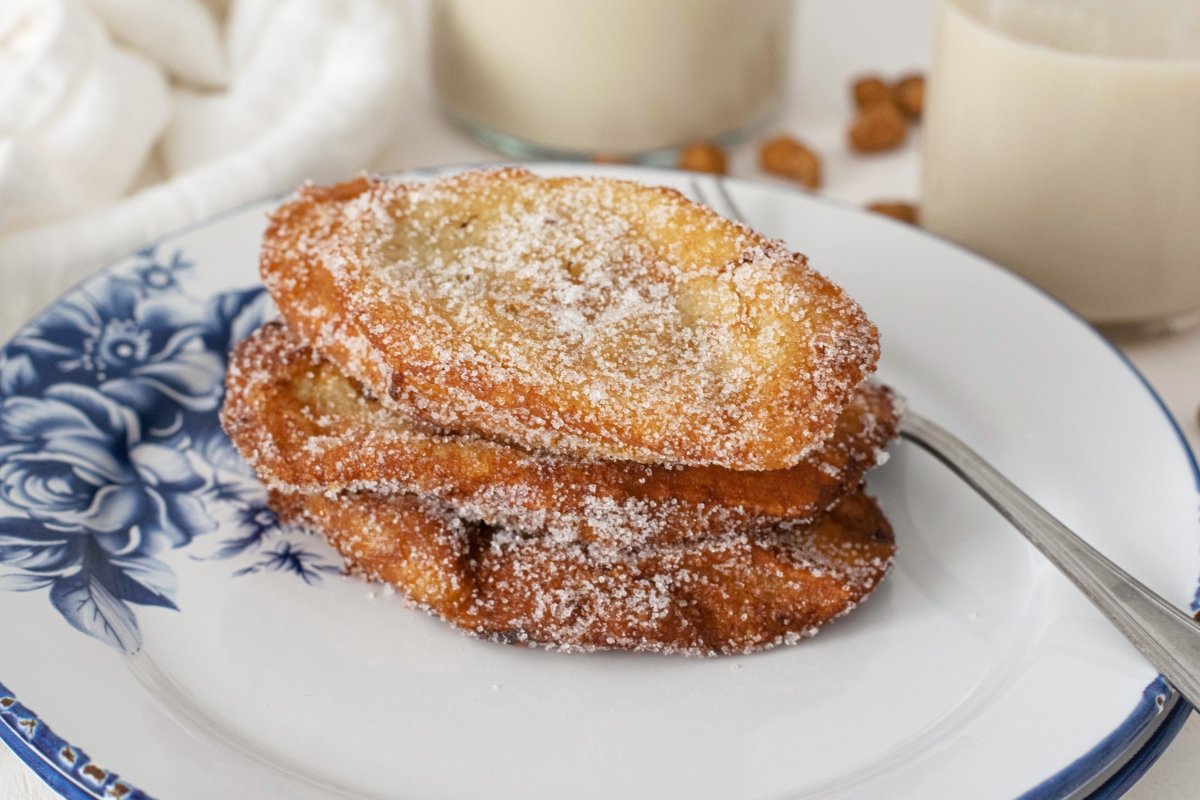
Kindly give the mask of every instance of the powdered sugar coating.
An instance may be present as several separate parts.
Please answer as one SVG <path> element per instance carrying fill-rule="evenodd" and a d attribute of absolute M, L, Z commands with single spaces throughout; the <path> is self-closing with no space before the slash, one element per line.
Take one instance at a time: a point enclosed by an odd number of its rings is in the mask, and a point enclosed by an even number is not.
<path fill-rule="evenodd" d="M 352 324 L 358 337 L 344 369 L 414 414 L 434 424 L 535 448 L 648 463 L 716 464 L 736 469 L 776 469 L 792 466 L 828 437 L 856 385 L 873 369 L 878 352 L 876 331 L 852 300 L 780 244 L 718 216 L 671 190 L 595 178 L 538 178 L 522 169 L 470 172 L 428 184 L 411 185 L 365 179 L 330 189 L 304 189 L 275 215 L 264 242 L 262 266 L 265 281 L 291 326 L 319 332 Z M 317 301 L 291 289 L 319 270 L 330 294 Z"/>
<path fill-rule="evenodd" d="M 670 467 L 606 461 L 580 461 L 563 455 L 525 450 L 472 437 L 432 433 L 379 403 L 276 323 L 266 325 L 239 345 L 229 362 L 223 424 L 231 439 L 270 488 L 286 492 L 337 493 L 346 490 L 431 495 L 451 505 L 464 518 L 565 540 L 600 541 L 627 547 L 701 539 L 732 530 L 754 532 L 784 520 L 810 519 L 856 488 L 898 428 L 889 390 L 866 384 L 854 395 L 830 441 L 788 471 L 737 472 L 718 467 Z"/>
<path fill-rule="evenodd" d="M 567 543 L 464 522 L 441 504 L 407 495 L 380 496 L 368 493 L 329 495 L 272 495 L 271 503 L 285 520 L 313 528 L 327 535 L 354 570 L 397 587 L 409 600 L 466 632 L 498 641 L 570 651 L 612 649 L 703 655 L 746 653 L 796 641 L 814 634 L 822 624 L 849 611 L 870 594 L 890 568 L 895 550 L 890 528 L 873 501 L 861 492 L 849 496 L 819 520 L 804 525 L 782 526 L 757 537 L 734 532 L 699 543 L 642 548 L 634 552 L 595 544 Z"/>
<path fill-rule="evenodd" d="M 303 376 L 268 402 L 262 388 L 285 380 L 264 361 L 233 360 L 225 424 L 274 489 L 270 502 L 284 518 L 324 532 L 352 567 L 398 588 L 413 602 L 470 633 L 501 641 L 570 650 L 614 648 L 696 654 L 738 653 L 797 642 L 866 598 L 890 568 L 895 549 L 890 529 L 872 500 L 854 488 L 895 427 L 889 396 L 883 421 L 873 406 L 860 419 L 875 434 L 842 451 L 832 433 L 859 382 L 873 370 L 878 351 L 876 332 L 854 303 L 793 252 L 666 189 L 600 179 L 540 179 L 521 169 L 469 173 L 419 186 L 364 179 L 326 189 L 307 187 L 274 215 L 263 247 L 262 276 L 291 330 L 369 392 L 337 390 L 317 354 L 302 357 Z M 835 504 L 810 522 L 766 525 L 761 497 L 740 496 L 731 486 L 769 473 L 699 483 L 708 496 L 682 478 L 708 470 L 779 470 L 801 463 L 813 485 L 836 490 L 804 513 Z M 295 401 L 299 417 L 270 405 Z M 281 418 L 299 435 L 276 435 Z M 526 471 L 524 482 L 511 480 L 514 463 Z"/>

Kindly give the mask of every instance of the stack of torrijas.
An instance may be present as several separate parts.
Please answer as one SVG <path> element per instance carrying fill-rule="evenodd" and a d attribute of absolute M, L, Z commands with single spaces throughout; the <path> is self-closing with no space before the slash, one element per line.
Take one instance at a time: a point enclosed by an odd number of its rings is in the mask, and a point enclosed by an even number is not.
<path fill-rule="evenodd" d="M 415 604 L 480 637 L 567 649 L 613 648 L 710 654 L 744 652 L 798 640 L 859 603 L 886 574 L 895 551 L 891 528 L 861 483 L 897 430 L 897 409 L 890 391 L 865 381 L 878 357 L 877 333 L 858 306 L 796 253 L 665 188 L 597 178 L 541 178 L 511 167 L 410 184 L 364 178 L 329 188 L 305 187 L 274 213 L 263 243 L 261 274 L 282 315 L 242 342 L 231 357 L 223 419 L 227 432 L 270 490 L 271 505 L 283 519 L 324 533 L 354 569 L 395 586 Z"/>

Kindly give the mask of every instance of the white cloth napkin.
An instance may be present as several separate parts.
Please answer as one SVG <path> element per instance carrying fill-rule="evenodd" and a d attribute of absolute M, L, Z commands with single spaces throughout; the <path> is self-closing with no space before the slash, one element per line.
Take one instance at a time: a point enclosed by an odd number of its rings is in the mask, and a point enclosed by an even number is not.
<path fill-rule="evenodd" d="M 398 0 L 3 0 L 0 4 L 0 282 L 0 326 L 9 331 L 16 322 L 8 298 L 20 291 L 21 306 L 47 302 L 69 282 L 165 233 L 228 208 L 292 188 L 305 179 L 333 180 L 366 167 L 397 130 L 412 48 L 406 4 Z"/>

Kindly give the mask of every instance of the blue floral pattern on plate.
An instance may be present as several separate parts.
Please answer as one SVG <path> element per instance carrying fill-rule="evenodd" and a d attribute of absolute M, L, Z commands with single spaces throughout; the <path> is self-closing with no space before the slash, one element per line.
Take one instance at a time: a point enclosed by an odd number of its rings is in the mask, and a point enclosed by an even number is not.
<path fill-rule="evenodd" d="M 223 395 L 226 355 L 231 345 L 262 323 L 272 308 L 262 288 L 228 291 L 207 298 L 189 295 L 183 279 L 193 266 L 178 250 L 164 260 L 150 247 L 123 268 L 82 285 L 23 329 L 0 356 L 0 547 L 0 589 L 48 592 L 49 600 L 70 625 L 125 652 L 135 653 L 143 642 L 134 607 L 144 605 L 175 609 L 176 575 L 160 556 L 166 551 L 192 547 L 197 538 L 220 529 L 236 534 L 195 558 L 249 559 L 234 575 L 285 570 L 311 583 L 338 569 L 327 550 L 312 546 L 306 535 L 283 529 L 265 504 L 264 491 L 220 429 L 218 414 Z"/>

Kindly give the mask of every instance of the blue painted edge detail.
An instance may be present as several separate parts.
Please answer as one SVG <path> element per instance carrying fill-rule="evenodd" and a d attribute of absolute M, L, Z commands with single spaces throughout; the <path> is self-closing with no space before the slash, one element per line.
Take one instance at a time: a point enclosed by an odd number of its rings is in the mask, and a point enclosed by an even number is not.
<path fill-rule="evenodd" d="M 121 779 L 118 775 L 95 764 L 83 750 L 69 744 L 55 733 L 31 711 L 18 701 L 4 685 L 0 683 L 0 740 L 48 786 L 67 800 L 154 800 L 150 796 Z"/>
<path fill-rule="evenodd" d="M 106 782 L 98 784 L 80 771 L 91 763 L 85 753 L 57 736 L 0 683 L 0 704 L 11 701 L 7 707 L 0 705 L 0 740 L 40 778 L 66 800 L 155 800 L 106 770 Z M 1122 724 L 1076 761 L 1020 796 L 1019 800 L 1058 798 L 1080 788 L 1106 766 L 1113 755 L 1122 752 L 1160 714 L 1157 697 L 1171 691 L 1161 675 L 1145 689 L 1141 700 Z M 1104 800 L 1120 797 L 1149 769 L 1177 734 L 1192 709 L 1181 697 L 1144 746 L 1091 795 L 1092 800 Z M 1084 326 L 1135 375 L 1159 407 L 1175 433 L 1190 464 L 1198 491 L 1200 491 L 1200 465 L 1177 421 L 1153 387 L 1127 357 L 1073 310 L 1028 280 L 997 265 L 952 240 L 927 231 L 922 233 L 1005 273 L 1042 295 Z M 231 216 L 275 197 L 247 203 L 187 226 L 159 239 L 159 243 L 174 239 L 190 231 Z M 413 176 L 431 176 L 486 164 L 463 164 L 405 171 Z M 77 756 L 74 769 L 56 769 L 55 755 L 68 749 Z M 797 194 L 830 205 L 867 214 L 856 206 L 794 190 Z M 18 732 L 22 722 L 34 722 L 32 739 Z M 111 265 L 75 284 L 80 286 L 111 271 Z M 1200 610 L 1200 583 L 1192 601 L 1192 610 Z M 722 182 L 757 184 L 752 180 L 724 178 Z M 603 165 L 583 165 L 587 170 L 604 171 Z M 129 792 L 116 795 L 109 789 L 119 787 Z M 90 785 L 107 794 L 97 794 Z"/>
<path fill-rule="evenodd" d="M 1137 782 L 1156 761 L 1178 733 L 1192 710 L 1189 704 L 1181 700 L 1171 711 L 1140 751 L 1127 761 L 1123 768 L 1111 777 L 1092 794 L 1089 800 L 1105 800 L 1122 796 Z"/>
<path fill-rule="evenodd" d="M 1142 698 L 1132 712 L 1116 729 L 1090 750 L 1068 766 L 1022 795 L 1018 800 L 1039 800 L 1043 798 L 1063 798 L 1077 792 L 1117 758 L 1127 751 L 1134 740 L 1155 722 L 1159 723 L 1149 740 L 1120 767 L 1115 774 L 1089 795 L 1090 800 L 1118 798 L 1133 785 L 1165 749 L 1192 709 L 1181 697 L 1164 716 L 1160 705 L 1172 691 L 1161 675 L 1144 690 Z"/>

